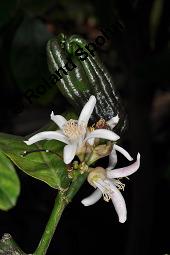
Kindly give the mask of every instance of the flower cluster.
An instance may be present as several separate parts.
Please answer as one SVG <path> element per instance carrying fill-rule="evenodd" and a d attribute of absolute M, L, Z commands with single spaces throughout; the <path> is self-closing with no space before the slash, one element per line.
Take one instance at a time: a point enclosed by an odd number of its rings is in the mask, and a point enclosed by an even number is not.
<path fill-rule="evenodd" d="M 67 121 L 64 117 L 60 115 L 55 115 L 52 111 L 51 116 L 51 120 L 55 122 L 60 129 L 56 131 L 46 131 L 38 133 L 29 138 L 29 140 L 24 142 L 28 145 L 30 145 L 42 140 L 50 140 L 52 139 L 60 141 L 66 144 L 63 153 L 63 157 L 65 164 L 70 164 L 77 154 L 79 157 L 80 152 L 86 153 L 88 147 L 93 148 L 96 146 L 95 141 L 97 140 L 104 139 L 112 142 L 112 149 L 109 156 L 109 166 L 105 169 L 101 167 L 89 168 L 88 181 L 96 190 L 88 197 L 82 200 L 82 202 L 86 207 L 95 203 L 103 196 L 104 200 L 107 201 L 112 200 L 114 206 L 119 218 L 119 222 L 124 223 L 126 220 L 126 213 L 127 215 L 126 205 L 123 197 L 120 191 L 124 189 L 124 185 L 120 179 L 128 176 L 132 174 L 137 171 L 140 165 L 140 154 L 138 153 L 136 161 L 132 164 L 127 167 L 115 169 L 114 168 L 117 162 L 117 155 L 116 151 L 121 153 L 130 161 L 134 160 L 133 159 L 126 150 L 116 144 L 116 142 L 120 137 L 114 132 L 112 130 L 119 121 L 118 115 L 114 117 L 107 122 L 103 120 L 97 123 L 96 128 L 89 128 L 88 123 L 96 103 L 96 99 L 95 96 L 91 96 L 89 100 L 85 105 L 82 110 L 78 119 L 79 120 L 75 120 L 71 119 Z M 100 152 L 100 156 L 95 157 L 95 161 L 102 156 L 108 155 L 108 150 L 106 150 L 105 154 Z M 86 165 L 94 161 L 88 161 Z M 99 147 L 103 149 L 103 147 Z"/>
<path fill-rule="evenodd" d="M 53 111 L 51 114 L 51 118 L 58 126 L 61 130 L 53 131 L 46 131 L 38 133 L 33 136 L 27 141 L 24 142 L 28 145 L 30 145 L 42 140 L 50 140 L 52 139 L 60 141 L 66 144 L 63 155 L 64 157 L 64 162 L 67 164 L 71 163 L 77 152 L 88 140 L 92 141 L 92 138 L 100 138 L 105 139 L 116 142 L 120 137 L 116 134 L 110 130 L 106 129 L 97 129 L 91 132 L 90 133 L 87 126 L 92 113 L 96 103 L 96 98 L 92 95 L 87 103 L 86 103 L 81 112 L 78 120 L 72 120 L 67 121 L 64 117 L 60 115 L 54 115 Z M 119 118 L 115 117 L 109 121 L 109 125 L 114 126 Z"/>

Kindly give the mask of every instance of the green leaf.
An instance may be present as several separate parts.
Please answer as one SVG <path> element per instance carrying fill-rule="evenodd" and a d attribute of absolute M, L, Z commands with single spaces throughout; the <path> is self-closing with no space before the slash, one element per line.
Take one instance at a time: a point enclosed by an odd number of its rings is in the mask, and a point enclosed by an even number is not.
<path fill-rule="evenodd" d="M 0 133 L 0 149 L 22 170 L 27 174 L 46 183 L 50 186 L 56 189 L 64 189 L 68 187 L 70 181 L 68 177 L 66 165 L 63 161 L 63 152 L 64 144 L 58 141 L 54 140 L 42 141 L 32 145 L 28 146 L 24 142 L 27 138 L 25 138 L 18 136 L 2 133 Z M 55 123 L 50 122 L 50 124 L 35 133 L 42 131 L 49 130 L 56 130 L 57 128 Z M 27 155 L 23 156 L 25 150 L 27 151 Z M 40 151 L 38 150 L 48 150 L 51 152 Z"/>
<path fill-rule="evenodd" d="M 0 151 L 0 209 L 5 210 L 5 211 L 10 209 L 15 205 L 20 192 L 20 183 L 14 167 L 11 161 Z"/>
<path fill-rule="evenodd" d="M 46 182 L 50 186 L 54 188 L 59 189 L 66 188 L 68 185 L 68 180 L 66 166 L 63 161 L 62 156 L 63 147 L 64 145 L 60 142 L 52 140 L 50 141 L 42 141 L 28 147 L 24 142 L 25 139 L 21 137 L 7 134 L 0 133 L 0 147 L 7 156 L 22 170 L 29 175 L 40 180 Z M 53 152 L 37 152 L 37 150 L 49 150 Z M 24 151 L 30 152 L 35 151 L 25 156 L 23 156 Z"/>
<path fill-rule="evenodd" d="M 4 234 L 1 240 L 0 241 L 0 255 L 26 255 L 25 253 L 21 251 L 21 250 L 14 241 L 10 235 L 11 234 Z"/>
<path fill-rule="evenodd" d="M 27 174 L 46 183 L 53 188 L 62 190 L 68 187 L 70 180 L 68 177 L 67 167 L 63 161 L 63 149 L 65 145 L 61 142 L 54 140 L 45 140 L 29 146 L 24 143 L 24 140 L 27 140 L 32 134 L 24 138 L 20 136 L 11 135 L 11 134 L 0 133 L 0 148 L 13 162 L 16 165 Z M 51 130 L 52 131 L 57 129 L 57 125 L 54 122 L 50 121 L 47 125 L 34 133 Z M 71 118 L 78 119 L 75 113 L 70 111 L 63 114 L 67 120 Z M 23 156 L 25 151 L 27 151 L 27 155 Z M 45 152 L 45 150 L 49 150 L 49 152 Z"/>

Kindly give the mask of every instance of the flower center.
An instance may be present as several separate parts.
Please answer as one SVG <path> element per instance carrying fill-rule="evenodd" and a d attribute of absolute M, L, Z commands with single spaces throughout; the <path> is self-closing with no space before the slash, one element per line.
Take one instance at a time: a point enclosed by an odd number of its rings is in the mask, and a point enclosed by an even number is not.
<path fill-rule="evenodd" d="M 87 181 L 88 179 L 89 184 L 96 188 L 96 187 L 95 183 L 99 181 L 100 180 L 105 180 L 106 178 L 106 172 L 104 168 L 100 167 L 97 167 L 91 171 L 88 176 Z"/>
<path fill-rule="evenodd" d="M 76 120 L 71 119 L 64 125 L 63 130 L 63 132 L 65 135 L 66 136 L 71 140 L 76 140 L 85 133 L 85 129 L 83 125 L 84 124 L 78 124 L 78 121 Z"/>

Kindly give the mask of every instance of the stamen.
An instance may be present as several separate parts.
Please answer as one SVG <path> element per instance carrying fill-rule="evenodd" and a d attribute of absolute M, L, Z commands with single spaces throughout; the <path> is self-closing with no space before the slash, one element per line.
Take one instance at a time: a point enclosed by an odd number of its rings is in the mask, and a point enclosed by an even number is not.
<path fill-rule="evenodd" d="M 120 181 L 120 179 L 115 179 L 113 180 L 115 185 L 117 186 L 119 190 L 123 190 L 123 192 L 125 188 L 125 184 Z"/>
<path fill-rule="evenodd" d="M 89 131 L 92 132 L 95 130 L 94 124 L 95 125 L 94 123 L 92 126 L 88 127 Z"/>
<path fill-rule="evenodd" d="M 107 188 L 103 185 L 100 183 L 100 185 L 103 197 L 104 201 L 109 202 L 111 198 L 111 194 L 114 193 L 110 190 L 112 189 Z"/>
<path fill-rule="evenodd" d="M 75 140 L 77 139 L 85 133 L 85 129 L 83 125 L 78 124 L 78 121 L 76 120 L 71 119 L 64 125 L 63 130 L 64 134 L 71 140 Z"/>
<path fill-rule="evenodd" d="M 109 202 L 111 198 L 109 194 L 110 193 L 105 192 L 104 191 L 103 196 L 104 201 Z"/>
<path fill-rule="evenodd" d="M 100 182 L 100 184 L 98 181 L 97 185 L 94 183 L 95 185 L 96 186 L 102 191 L 102 193 L 104 201 L 109 202 L 111 198 L 111 196 L 113 193 L 113 191 L 108 187 L 110 186 L 106 187 L 103 183 Z"/>

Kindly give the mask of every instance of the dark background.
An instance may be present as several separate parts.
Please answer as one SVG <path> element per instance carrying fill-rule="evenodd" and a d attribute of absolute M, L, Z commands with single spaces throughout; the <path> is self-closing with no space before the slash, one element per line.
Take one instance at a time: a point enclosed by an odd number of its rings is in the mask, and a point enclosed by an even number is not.
<path fill-rule="evenodd" d="M 112 75 L 117 89 L 125 106 L 129 121 L 128 128 L 122 137 L 122 145 L 135 157 L 138 151 L 141 153 L 141 166 L 139 171 L 128 181 L 124 193 L 128 210 L 128 219 L 126 223 L 120 225 L 112 204 L 101 200 L 93 206 L 85 208 L 80 202 L 83 198 L 89 195 L 93 189 L 86 183 L 81 189 L 70 205 L 65 210 L 47 254 L 52 255 L 77 254 L 95 254 L 99 253 L 118 255 L 142 255 L 170 253 L 170 244 L 169 235 L 170 223 L 169 219 L 170 211 L 169 203 L 170 191 L 170 151 L 169 147 L 170 135 L 170 2 L 166 0 L 145 0 L 81 1 L 71 0 L 59 1 L 8 0 L 0 2 L 0 131 L 18 135 L 26 135 L 38 129 L 48 122 L 51 110 L 61 114 L 69 106 L 55 86 L 43 93 L 38 87 L 48 83 L 49 74 L 46 59 L 46 44 L 49 39 L 62 32 L 68 34 L 79 34 L 90 41 L 94 41 L 102 27 L 112 36 L 98 53 Z M 7 212 L 0 212 L 0 235 L 6 232 L 10 233 L 25 252 L 32 253 L 35 249 L 39 241 L 52 208 L 56 192 L 45 184 L 33 179 L 17 170 L 21 183 L 21 193 L 16 207 Z M 25 95 L 29 89 L 36 91 L 37 97 L 31 103 Z M 120 156 L 118 165 L 124 165 L 129 164 Z"/>

